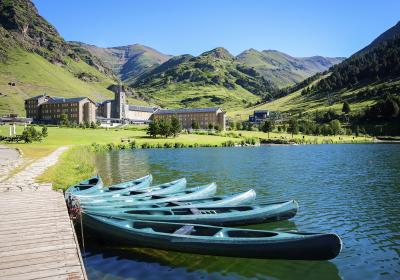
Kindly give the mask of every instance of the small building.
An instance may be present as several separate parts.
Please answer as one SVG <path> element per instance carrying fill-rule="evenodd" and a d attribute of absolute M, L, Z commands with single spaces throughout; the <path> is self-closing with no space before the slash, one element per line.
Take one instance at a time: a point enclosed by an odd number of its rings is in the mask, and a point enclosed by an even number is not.
<path fill-rule="evenodd" d="M 266 121 L 269 117 L 270 119 L 270 111 L 268 110 L 255 110 L 252 115 L 249 116 L 249 122 L 252 123 L 261 123 Z"/>
<path fill-rule="evenodd" d="M 179 120 L 181 124 L 183 129 L 191 129 L 194 121 L 199 124 L 200 129 L 208 129 L 209 125 L 218 126 L 222 130 L 226 130 L 226 120 L 225 113 L 219 106 L 214 108 L 204 108 L 182 109 L 160 109 L 156 111 L 153 115 L 152 119 L 169 119 L 173 116 L 176 116 Z"/>
<path fill-rule="evenodd" d="M 85 122 L 91 123 L 92 122 L 96 122 L 96 104 L 90 99 L 86 97 L 69 98 L 57 97 L 51 97 L 44 94 L 25 100 L 25 109 L 28 118 L 33 118 L 34 122 L 51 123 L 56 124 L 60 122 L 61 115 L 66 114 L 69 121 L 79 124 Z"/>
<path fill-rule="evenodd" d="M 149 123 L 151 116 L 160 108 L 156 107 L 142 106 L 132 105 L 126 105 L 125 115 L 127 120 L 132 123 Z"/>

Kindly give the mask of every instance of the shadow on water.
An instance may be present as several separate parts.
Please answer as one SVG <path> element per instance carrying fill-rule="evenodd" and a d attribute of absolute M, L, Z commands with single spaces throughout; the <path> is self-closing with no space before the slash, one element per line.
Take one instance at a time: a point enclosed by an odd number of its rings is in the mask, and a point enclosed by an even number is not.
<path fill-rule="evenodd" d="M 209 256 L 183 253 L 144 248 L 126 248 L 103 241 L 98 240 L 89 234 L 85 234 L 85 251 L 84 256 L 86 268 L 90 279 L 152 279 L 160 279 L 185 279 L 189 278 L 196 279 L 269 279 L 273 278 L 284 279 L 320 279 L 323 274 L 325 279 L 340 279 L 339 272 L 335 264 L 327 261 L 298 261 L 253 259 Z M 254 229 L 295 230 L 296 226 L 294 222 L 288 221 L 274 223 L 274 225 L 266 224 L 250 226 Z M 296 274 L 290 275 L 287 271 L 292 271 Z"/>

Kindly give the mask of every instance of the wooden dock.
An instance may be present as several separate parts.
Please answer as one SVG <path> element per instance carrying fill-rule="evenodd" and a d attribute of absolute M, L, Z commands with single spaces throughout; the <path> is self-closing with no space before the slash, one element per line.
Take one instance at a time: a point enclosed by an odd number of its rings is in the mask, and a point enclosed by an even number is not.
<path fill-rule="evenodd" d="M 78 243 L 72 223 L 69 217 L 63 193 L 51 190 L 51 184 L 36 184 L 33 179 L 48 166 L 53 164 L 62 150 L 58 150 L 48 157 L 37 161 L 22 171 L 8 179 L 0 182 L 0 279 L 4 280 L 45 279 L 67 279 L 72 280 L 87 279 Z"/>
<path fill-rule="evenodd" d="M 40 190 L 25 192 L 0 192 L 0 279 L 72 279 L 86 279 L 84 268 L 74 230 L 68 214 L 62 193 L 50 190 Z"/>

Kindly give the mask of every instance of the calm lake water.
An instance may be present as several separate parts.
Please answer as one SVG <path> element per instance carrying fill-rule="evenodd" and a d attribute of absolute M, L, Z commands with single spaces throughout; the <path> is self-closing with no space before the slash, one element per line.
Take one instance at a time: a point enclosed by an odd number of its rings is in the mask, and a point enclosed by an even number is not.
<path fill-rule="evenodd" d="M 400 145 L 380 144 L 352 145 L 261 146 L 263 147 L 129 150 L 98 154 L 97 161 L 99 173 L 107 183 L 128 180 L 152 173 L 156 183 L 169 181 L 186 176 L 190 187 L 215 181 L 219 185 L 219 194 L 244 191 L 253 188 L 257 191 L 257 202 L 279 201 L 283 199 L 296 199 L 301 207 L 297 216 L 289 221 L 253 226 L 249 228 L 283 230 L 296 230 L 318 232 L 334 232 L 340 235 L 344 243 L 344 247 L 340 255 L 332 261 L 294 261 L 260 260 L 204 256 L 170 252 L 149 249 L 111 248 L 89 239 L 85 240 L 85 261 L 89 279 L 275 279 L 400 279 Z"/>

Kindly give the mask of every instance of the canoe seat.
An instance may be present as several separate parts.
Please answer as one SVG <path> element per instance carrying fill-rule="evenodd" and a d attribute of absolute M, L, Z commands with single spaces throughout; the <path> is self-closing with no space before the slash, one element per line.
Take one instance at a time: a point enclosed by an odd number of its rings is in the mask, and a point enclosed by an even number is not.
<path fill-rule="evenodd" d="M 173 234 L 182 235 L 189 235 L 193 232 L 194 228 L 194 226 L 190 225 L 186 225 L 182 227 L 175 231 Z"/>
<path fill-rule="evenodd" d="M 202 211 L 198 210 L 200 209 L 194 208 L 190 208 L 190 211 L 193 213 L 191 214 L 198 215 L 202 214 Z"/>
<path fill-rule="evenodd" d="M 214 210 L 201 210 L 201 212 L 200 210 L 201 214 L 216 214 L 218 213 Z"/>

